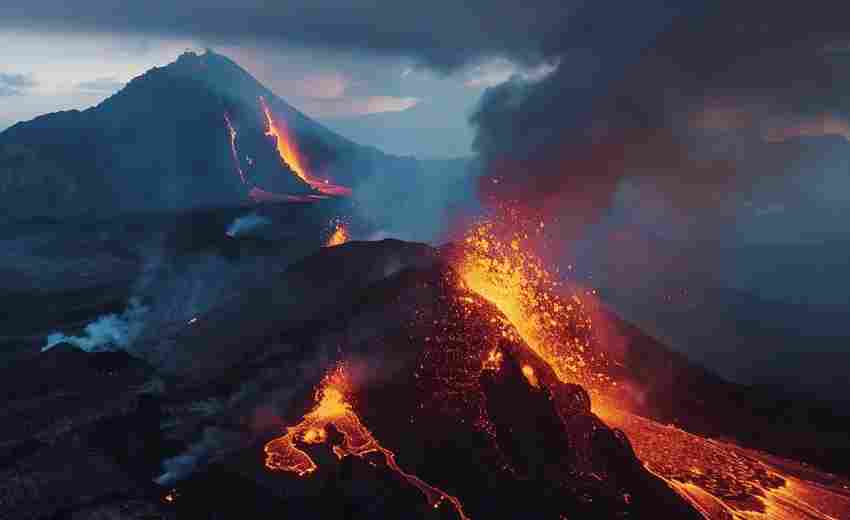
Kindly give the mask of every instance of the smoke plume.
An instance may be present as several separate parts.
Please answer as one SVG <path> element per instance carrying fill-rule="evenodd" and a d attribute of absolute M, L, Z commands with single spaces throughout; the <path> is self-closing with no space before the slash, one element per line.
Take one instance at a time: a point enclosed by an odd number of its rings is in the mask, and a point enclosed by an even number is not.
<path fill-rule="evenodd" d="M 226 232 L 227 235 L 231 237 L 236 237 L 255 230 L 270 224 L 272 220 L 254 213 L 238 217 L 231 223 Z"/>
<path fill-rule="evenodd" d="M 58 344 L 63 342 L 72 344 L 87 352 L 110 350 L 125 349 L 142 333 L 149 308 L 141 304 L 137 298 L 132 298 L 126 310 L 120 314 L 108 314 L 99 317 L 94 321 L 86 325 L 82 336 L 69 336 L 61 332 L 54 332 L 48 335 L 46 344 L 41 351 L 46 351 Z"/>

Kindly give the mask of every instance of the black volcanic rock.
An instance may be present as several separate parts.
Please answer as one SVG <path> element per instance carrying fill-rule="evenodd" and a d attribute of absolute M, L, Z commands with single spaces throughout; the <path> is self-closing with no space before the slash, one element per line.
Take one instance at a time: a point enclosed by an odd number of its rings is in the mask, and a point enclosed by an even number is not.
<path fill-rule="evenodd" d="M 643 469 L 624 438 L 590 413 L 588 396 L 579 386 L 560 384 L 551 368 L 521 342 L 504 339 L 494 325 L 500 314 L 489 303 L 474 297 L 472 307 L 458 299 L 456 274 L 431 247 L 387 240 L 379 243 L 351 243 L 323 250 L 295 264 L 265 291 L 253 290 L 225 303 L 182 331 L 161 330 L 161 343 L 136 345 L 133 352 L 157 365 L 173 361 L 156 375 L 140 359 L 119 353 L 88 354 L 64 345 L 3 371 L 4 381 L 26 381 L 16 389 L 4 387 L 10 403 L 6 424 L 30 415 L 27 429 L 6 433 L 0 496 L 4 514 L 19 518 L 72 517 L 125 511 L 127 517 L 177 514 L 180 518 L 309 516 L 316 518 L 457 518 L 445 500 L 435 511 L 417 489 L 387 467 L 380 454 L 337 459 L 326 444 L 305 447 L 320 469 L 305 478 L 264 468 L 263 444 L 293 425 L 313 406 L 314 391 L 326 373 L 341 363 L 350 371 L 351 403 L 362 422 L 384 447 L 394 452 L 400 468 L 458 498 L 469 518 L 660 518 L 697 518 L 696 514 L 664 484 Z M 495 349 L 503 358 L 498 370 L 485 369 L 482 359 Z M 531 385 L 520 367 L 531 367 L 537 382 Z"/>

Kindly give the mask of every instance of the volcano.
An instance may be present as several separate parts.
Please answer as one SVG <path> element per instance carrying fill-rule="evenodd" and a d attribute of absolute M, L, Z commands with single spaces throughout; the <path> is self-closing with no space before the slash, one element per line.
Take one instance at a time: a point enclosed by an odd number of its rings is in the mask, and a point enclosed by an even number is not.
<path fill-rule="evenodd" d="M 355 242 L 320 248 L 260 287 L 248 290 L 190 321 L 150 335 L 125 352 L 86 353 L 65 344 L 4 370 L 5 422 L 18 425 L 2 434 L 3 514 L 21 518 L 108 514 L 189 518 L 212 516 L 266 518 L 297 515 L 319 518 L 841 518 L 850 508 L 847 481 L 780 457 L 782 432 L 750 422 L 729 424 L 726 398 L 734 386 L 712 378 L 613 316 L 594 315 L 586 294 L 547 295 L 546 305 L 563 305 L 564 313 L 555 320 L 565 336 L 564 353 L 588 350 L 611 361 L 606 373 L 625 388 L 647 382 L 664 365 L 674 377 L 656 382 L 655 392 L 686 392 L 682 381 L 696 382 L 674 414 L 690 408 L 692 421 L 669 426 L 659 411 L 628 404 L 615 393 L 605 395 L 578 377 L 571 383 L 548 353 L 527 340 L 529 328 L 515 323 L 499 301 L 470 283 L 468 265 L 477 241 L 438 248 L 394 240 Z M 589 315 L 594 323 L 607 319 L 636 346 L 626 357 L 588 337 L 581 325 Z M 759 432 L 773 455 L 695 432 L 699 417 L 706 424 L 727 424 L 727 432 Z"/>
<path fill-rule="evenodd" d="M 254 202 L 309 202 L 330 197 L 348 197 L 359 184 L 371 181 L 389 185 L 421 176 L 425 163 L 389 155 L 339 136 L 285 102 L 227 57 L 208 51 L 202 54 L 187 52 L 168 65 L 154 68 L 132 80 L 121 90 L 93 108 L 48 114 L 17 124 L 0 133 L 0 203 L 8 219 L 18 220 L 35 217 L 64 218 L 81 215 L 104 217 L 131 212 L 234 206 Z M 402 202 L 410 197 L 394 194 Z"/>

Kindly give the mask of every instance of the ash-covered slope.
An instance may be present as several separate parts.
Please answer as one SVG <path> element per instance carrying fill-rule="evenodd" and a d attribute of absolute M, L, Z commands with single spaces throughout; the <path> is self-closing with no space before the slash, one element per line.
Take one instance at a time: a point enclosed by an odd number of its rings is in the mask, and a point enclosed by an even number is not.
<path fill-rule="evenodd" d="M 230 59 L 210 51 L 200 55 L 188 51 L 168 66 L 157 67 L 133 79 L 123 89 L 93 108 L 47 114 L 0 132 L 0 217 L 23 219 L 39 216 L 60 217 L 84 214 L 106 216 L 120 212 L 235 205 L 247 201 L 252 188 L 276 194 L 298 195 L 319 193 L 299 177 L 277 152 L 275 138 L 267 135 L 268 124 L 260 99 L 265 101 L 274 118 L 284 123 L 297 143 L 300 159 L 309 169 L 338 184 L 353 188 L 376 175 L 406 179 L 422 173 L 422 167 L 416 160 L 389 156 L 369 147 L 360 146 L 328 130 L 283 101 Z"/>
<path fill-rule="evenodd" d="M 109 359 L 60 346 L 7 372 L 2 389 L 11 404 L 5 422 L 27 416 L 28 430 L 4 432 L 0 464 L 2 512 L 21 519 L 126 511 L 123 517 L 159 516 L 276 518 L 306 514 L 314 518 L 698 518 L 697 514 L 664 483 L 642 468 L 625 437 L 591 414 L 589 396 L 578 386 L 559 382 L 552 369 L 516 336 L 505 336 L 501 312 L 475 294 L 458 291 L 457 273 L 435 250 L 420 244 L 386 241 L 330 247 L 293 265 L 265 289 L 241 294 L 179 330 L 166 330 L 133 348 L 134 355 L 147 360 Z M 329 388 L 328 375 L 342 369 L 345 382 L 338 388 L 345 405 L 324 413 L 327 425 L 314 444 L 298 440 L 294 445 L 315 463 L 316 470 L 303 476 L 286 469 L 287 443 L 283 435 L 317 405 L 317 390 Z M 58 426 L 49 417 L 71 395 L 77 400 Z M 48 386 L 63 365 L 70 369 L 54 392 Z M 375 448 L 359 450 L 354 434 L 367 437 Z M 14 378 L 26 377 L 31 383 L 15 388 Z M 71 475 L 110 475 L 88 481 Z M 94 460 L 100 469 L 82 468 Z M 431 497 L 421 489 L 438 490 Z"/>

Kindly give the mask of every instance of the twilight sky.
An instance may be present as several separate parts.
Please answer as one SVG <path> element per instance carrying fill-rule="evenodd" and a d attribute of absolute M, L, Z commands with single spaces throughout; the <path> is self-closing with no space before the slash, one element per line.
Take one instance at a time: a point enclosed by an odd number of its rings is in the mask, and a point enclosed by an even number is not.
<path fill-rule="evenodd" d="M 287 101 L 352 139 L 393 153 L 445 158 L 478 152 L 493 176 L 501 177 L 499 197 L 521 197 L 530 206 L 550 211 L 553 219 L 593 222 L 613 212 L 626 222 L 644 222 L 650 230 L 713 244 L 721 240 L 787 242 L 820 240 L 826 235 L 846 236 L 845 215 L 850 214 L 850 97 L 850 32 L 846 27 L 850 3 L 832 0 L 815 3 L 723 0 L 701 1 L 536 0 L 398 1 L 291 0 L 272 4 L 261 0 L 156 0 L 115 2 L 111 0 L 5 0 L 0 3 L 0 127 L 47 111 L 95 104 L 127 80 L 154 65 L 169 63 L 184 49 L 210 47 L 236 60 Z"/>
<path fill-rule="evenodd" d="M 0 28 L 0 43 L 4 56 L 0 69 L 0 129 L 47 112 L 92 106 L 118 90 L 128 80 L 152 67 L 169 63 L 186 49 L 201 50 L 207 45 L 235 60 L 276 93 L 304 112 L 358 142 L 376 146 L 391 153 L 424 157 L 452 157 L 470 155 L 473 132 L 467 120 L 483 90 L 525 70 L 506 59 L 495 58 L 468 65 L 446 74 L 420 65 L 411 57 L 383 55 L 355 50 L 346 51 L 278 42 L 273 44 L 253 42 L 215 45 L 197 38 L 182 38 L 120 33 L 38 32 Z M 537 66 L 528 73 L 540 73 Z"/>

